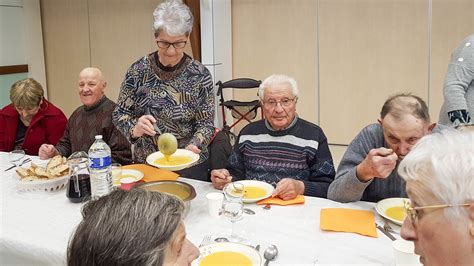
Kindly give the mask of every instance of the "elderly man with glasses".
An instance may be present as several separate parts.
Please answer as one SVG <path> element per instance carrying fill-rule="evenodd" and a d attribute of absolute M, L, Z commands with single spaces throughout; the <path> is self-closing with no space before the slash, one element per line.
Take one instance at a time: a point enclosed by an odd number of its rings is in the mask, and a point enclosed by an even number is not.
<path fill-rule="evenodd" d="M 292 199 L 301 194 L 326 198 L 329 185 L 334 179 L 335 173 L 331 154 L 328 147 L 327 139 L 322 129 L 316 125 L 298 117 L 296 110 L 298 92 L 297 83 L 293 78 L 283 75 L 272 75 L 263 81 L 259 89 L 259 94 L 265 119 L 251 123 L 242 129 L 229 160 L 227 169 L 216 169 L 211 172 L 211 179 L 215 188 L 222 189 L 224 185 L 232 181 L 246 179 L 263 181 L 276 186 L 273 196 L 277 196 L 285 200 Z"/>
<path fill-rule="evenodd" d="M 406 189 L 410 201 L 406 205 L 408 216 L 405 220 L 400 234 L 404 239 L 413 241 L 415 245 L 415 253 L 419 254 L 421 262 L 426 265 L 473 265 L 474 259 L 474 132 L 462 132 L 454 130 L 445 130 L 440 133 L 427 136 L 420 140 L 400 164 L 398 172 L 406 182 Z"/>

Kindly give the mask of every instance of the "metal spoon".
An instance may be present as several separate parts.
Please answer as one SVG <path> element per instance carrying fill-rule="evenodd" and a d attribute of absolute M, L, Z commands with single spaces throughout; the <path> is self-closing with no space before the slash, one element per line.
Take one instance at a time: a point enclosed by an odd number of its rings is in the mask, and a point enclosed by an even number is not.
<path fill-rule="evenodd" d="M 255 213 L 256 212 L 248 208 L 244 208 L 243 211 L 245 213 L 250 215 L 254 215 Z"/>
<path fill-rule="evenodd" d="M 220 243 L 221 242 L 229 242 L 229 240 L 227 238 L 223 237 L 219 237 L 217 238 L 213 241 L 218 242 Z"/>
<path fill-rule="evenodd" d="M 266 249 L 265 249 L 264 253 L 264 257 L 266 260 L 264 264 L 264 266 L 268 266 L 269 262 L 270 261 L 274 259 L 278 254 L 278 250 L 276 246 L 275 245 L 271 245 Z"/>

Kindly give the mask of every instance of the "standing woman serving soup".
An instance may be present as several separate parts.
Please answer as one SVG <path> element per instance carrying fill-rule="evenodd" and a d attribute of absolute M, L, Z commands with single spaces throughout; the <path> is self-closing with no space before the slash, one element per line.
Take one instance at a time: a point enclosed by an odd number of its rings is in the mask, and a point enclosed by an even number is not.
<path fill-rule="evenodd" d="M 187 6 L 178 0 L 171 0 L 161 4 L 153 11 L 154 21 L 153 25 L 155 40 L 158 49 L 134 62 L 127 72 L 122 84 L 116 109 L 113 114 L 113 120 L 117 127 L 134 145 L 135 162 L 144 162 L 147 156 L 158 150 L 152 139 L 158 133 L 156 127 L 163 133 L 172 133 L 178 140 L 178 148 L 184 148 L 200 155 L 198 165 L 185 170 L 180 174 L 187 177 L 204 180 L 208 180 L 208 145 L 214 132 L 214 96 L 212 79 L 209 71 L 200 63 L 184 53 L 184 49 L 188 42 L 193 24 L 193 15 Z"/>

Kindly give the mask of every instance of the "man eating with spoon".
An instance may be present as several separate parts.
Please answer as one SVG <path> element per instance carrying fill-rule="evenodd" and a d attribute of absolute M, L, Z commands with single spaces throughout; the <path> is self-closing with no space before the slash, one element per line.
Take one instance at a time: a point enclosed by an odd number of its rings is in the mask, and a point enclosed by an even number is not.
<path fill-rule="evenodd" d="M 384 198 L 397 197 L 406 197 L 405 183 L 397 173 L 398 164 L 409 152 L 414 144 L 424 136 L 434 131 L 440 131 L 442 127 L 430 122 L 429 112 L 426 104 L 420 97 L 409 94 L 398 94 L 387 99 L 382 108 L 379 121 L 364 128 L 349 145 L 342 159 L 337 172 L 335 181 L 330 186 L 328 192 L 328 198 L 340 202 L 348 202 L 361 200 L 376 202 Z"/>
<path fill-rule="evenodd" d="M 327 140 L 321 128 L 314 124 L 300 118 L 296 113 L 296 106 L 298 98 L 298 90 L 296 81 L 292 78 L 285 75 L 272 75 L 263 81 L 259 89 L 259 94 L 265 119 L 251 123 L 241 130 L 233 152 L 229 159 L 227 169 L 216 169 L 211 172 L 211 180 L 215 188 L 220 189 L 233 180 L 241 180 L 246 179 L 264 181 L 276 187 L 272 196 L 277 196 L 284 200 L 292 199 L 301 194 L 326 198 L 328 186 L 333 180 L 335 173 L 331 154 L 329 150 Z"/>

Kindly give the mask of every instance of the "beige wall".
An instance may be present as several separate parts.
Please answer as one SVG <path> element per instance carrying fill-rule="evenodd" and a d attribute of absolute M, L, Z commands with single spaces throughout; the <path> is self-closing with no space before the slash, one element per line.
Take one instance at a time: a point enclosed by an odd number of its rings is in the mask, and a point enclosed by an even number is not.
<path fill-rule="evenodd" d="M 397 92 L 412 92 L 427 100 L 428 92 L 428 1 L 396 0 L 375 1 L 371 0 L 347 1 L 341 1 L 321 0 L 320 4 L 319 21 L 319 47 L 320 55 L 319 59 L 320 75 L 319 85 L 320 97 L 319 124 L 323 128 L 331 143 L 347 144 L 363 126 L 375 122 L 383 102 L 388 96 Z"/>
<path fill-rule="evenodd" d="M 79 99 L 76 93 L 77 75 L 82 68 L 90 65 L 89 41 L 87 7 L 87 0 L 41 0 L 41 6 L 43 33 L 45 56 L 46 74 L 49 100 L 61 109 L 68 117 L 76 107 L 80 105 Z"/>
<path fill-rule="evenodd" d="M 411 91 L 423 97 L 429 103 L 433 120 L 437 120 L 442 100 L 442 83 L 451 52 L 464 37 L 474 32 L 474 1 L 467 0 L 232 0 L 232 43 L 233 77 L 248 77 L 263 79 L 273 73 L 284 73 L 295 77 L 299 84 L 300 92 L 298 111 L 301 117 L 320 125 L 325 131 L 330 143 L 347 144 L 367 124 L 376 121 L 382 103 L 389 95 L 402 91 Z M 138 58 L 155 49 L 152 33 L 152 11 L 161 0 L 93 0 L 41 0 L 46 69 L 49 98 L 69 115 L 80 103 L 76 93 L 77 74 L 84 67 L 93 65 L 101 68 L 109 81 L 108 96 L 115 101 L 126 69 Z M 235 92 L 234 97 L 241 100 L 256 99 L 256 91 L 244 93 Z"/>
<path fill-rule="evenodd" d="M 106 93 L 110 99 L 116 101 L 126 71 L 133 62 L 146 54 L 156 50 L 152 27 L 153 19 L 152 12 L 162 0 L 123 0 L 119 1 L 111 0 L 42 0 L 41 5 L 44 36 L 47 78 L 49 98 L 62 109 L 68 117 L 81 103 L 77 94 L 77 86 L 78 74 L 83 67 L 92 66 L 100 68 L 108 81 Z M 192 56 L 190 44 L 188 44 L 185 51 L 188 55 Z"/>
<path fill-rule="evenodd" d="M 277 0 L 233 0 L 232 5 L 233 29 L 233 77 L 247 76 L 262 79 L 272 73 L 286 73 L 296 78 L 300 88 L 300 100 L 297 107 L 300 116 L 321 126 L 328 137 L 330 143 L 347 144 L 364 126 L 377 120 L 381 106 L 387 97 L 398 92 L 412 92 L 424 98 L 429 104 L 433 120 L 437 121 L 442 99 L 442 83 L 451 52 L 464 37 L 474 32 L 474 2 L 467 0 L 383 0 L 305 0 L 298 1 Z M 235 91 L 235 97 L 250 97 Z"/>
<path fill-rule="evenodd" d="M 297 80 L 301 96 L 298 103 L 298 111 L 306 120 L 317 121 L 318 96 L 317 92 L 317 77 L 318 73 L 317 62 L 317 50 L 315 45 L 317 41 L 317 1 L 309 0 L 232 0 L 233 63 L 233 77 L 248 77 L 261 80 L 274 73 L 285 74 L 292 76 Z M 234 97 L 243 100 L 257 99 L 255 91 L 245 93 L 234 91 Z"/>

